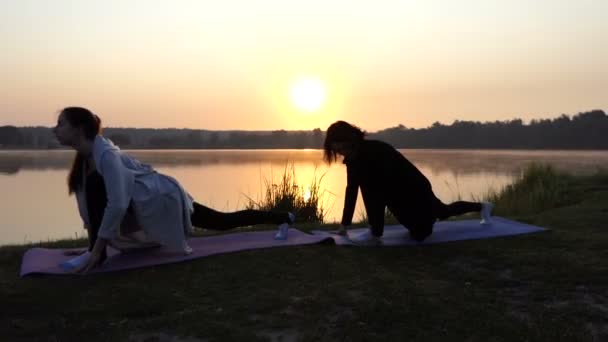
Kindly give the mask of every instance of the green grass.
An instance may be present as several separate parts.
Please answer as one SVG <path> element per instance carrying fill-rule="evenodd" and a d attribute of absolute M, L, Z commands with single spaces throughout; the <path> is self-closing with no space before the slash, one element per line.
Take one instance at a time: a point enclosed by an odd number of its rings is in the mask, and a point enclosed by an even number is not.
<path fill-rule="evenodd" d="M 79 276 L 41 276 L 18 279 L 21 255 L 31 246 L 0 247 L 0 341 L 158 341 L 175 337 L 174 341 L 376 341 L 608 341 L 608 231 L 608 173 L 602 172 L 592 176 L 570 176 L 557 174 L 552 168 L 540 167 L 525 173 L 520 181 L 494 198 L 501 215 L 549 228 L 548 232 L 504 238 L 459 242 L 417 247 L 354 248 L 323 245 L 257 250 L 203 258 L 195 261 L 103 275 Z M 85 241 L 61 241 L 42 245 L 49 247 L 72 247 Z M 546 202 L 538 206 L 531 197 Z"/>
<path fill-rule="evenodd" d="M 496 204 L 495 214 L 519 215 L 537 213 L 548 209 L 573 203 L 580 200 L 579 195 L 568 192 L 569 186 L 573 182 L 573 177 L 563 172 L 560 172 L 550 165 L 533 163 L 524 169 L 514 183 L 507 186 L 500 191 L 493 191 L 488 193 L 485 199 Z"/>
<path fill-rule="evenodd" d="M 326 214 L 326 210 L 321 201 L 325 190 L 322 190 L 321 186 L 324 175 L 317 177 L 316 173 L 307 189 L 296 182 L 295 169 L 293 164 L 286 165 L 280 180 L 276 183 L 271 179 L 264 178 L 264 188 L 262 198 L 257 201 L 248 196 L 248 203 L 245 205 L 246 209 L 256 209 L 270 211 L 288 211 L 296 214 L 296 222 L 304 222 L 323 223 Z"/>

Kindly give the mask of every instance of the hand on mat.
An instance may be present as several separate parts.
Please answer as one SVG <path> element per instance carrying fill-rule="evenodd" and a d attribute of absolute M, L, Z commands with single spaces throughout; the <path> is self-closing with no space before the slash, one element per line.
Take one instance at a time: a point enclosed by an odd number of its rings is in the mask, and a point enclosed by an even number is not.
<path fill-rule="evenodd" d="M 106 247 L 107 243 L 106 239 L 98 238 L 91 252 L 87 262 L 74 269 L 72 273 L 87 273 L 100 264 L 102 258 L 102 254 Z"/>
<path fill-rule="evenodd" d="M 68 256 L 77 256 L 82 254 L 86 252 L 88 250 L 84 249 L 82 250 L 69 250 L 64 252 L 63 255 Z"/>

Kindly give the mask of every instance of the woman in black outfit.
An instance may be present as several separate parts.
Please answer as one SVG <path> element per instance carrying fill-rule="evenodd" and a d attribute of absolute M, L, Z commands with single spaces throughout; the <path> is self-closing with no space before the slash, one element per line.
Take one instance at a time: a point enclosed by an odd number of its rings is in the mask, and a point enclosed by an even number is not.
<path fill-rule="evenodd" d="M 330 164 L 336 161 L 338 154 L 343 156 L 347 171 L 347 185 L 340 234 L 346 234 L 346 228 L 351 225 L 359 187 L 361 191 L 371 230 L 353 239 L 354 242 L 365 244 L 379 244 L 384 228 L 385 207 L 389 209 L 399 222 L 409 230 L 411 239 L 422 241 L 432 234 L 434 223 L 438 220 L 443 220 L 451 216 L 461 215 L 470 212 L 481 212 L 482 218 L 481 224 L 490 224 L 491 203 L 483 203 L 459 201 L 446 205 L 436 197 L 428 180 L 414 165 L 392 146 L 384 142 L 364 139 L 365 133 L 359 128 L 344 121 L 337 121 L 328 128 L 324 145 L 324 159 Z"/>

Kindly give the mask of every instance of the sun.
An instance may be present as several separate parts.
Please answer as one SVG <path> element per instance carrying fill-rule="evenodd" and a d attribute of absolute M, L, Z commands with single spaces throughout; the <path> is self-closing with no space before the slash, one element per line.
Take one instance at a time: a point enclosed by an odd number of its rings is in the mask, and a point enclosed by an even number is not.
<path fill-rule="evenodd" d="M 292 104 L 299 110 L 310 113 L 319 110 L 325 102 L 327 97 L 327 88 L 324 82 L 318 78 L 312 77 L 303 77 L 295 80 L 291 85 L 289 93 Z"/>

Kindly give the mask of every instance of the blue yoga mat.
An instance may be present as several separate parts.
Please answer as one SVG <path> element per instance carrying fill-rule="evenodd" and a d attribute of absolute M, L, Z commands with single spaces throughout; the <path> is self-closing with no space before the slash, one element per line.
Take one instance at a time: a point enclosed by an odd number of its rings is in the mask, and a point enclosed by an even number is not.
<path fill-rule="evenodd" d="M 463 240 L 483 239 L 524 234 L 547 230 L 544 228 L 498 217 L 492 217 L 492 225 L 481 225 L 478 220 L 442 221 L 435 223 L 433 234 L 422 242 L 418 242 L 410 238 L 408 230 L 404 227 L 399 225 L 386 226 L 384 232 L 382 239 L 382 245 L 388 246 L 432 244 Z M 325 231 L 313 231 L 314 234 L 319 236 L 332 237 L 337 245 L 356 245 L 349 239 L 363 232 L 369 228 L 348 229 L 348 237 L 341 236 Z"/>

